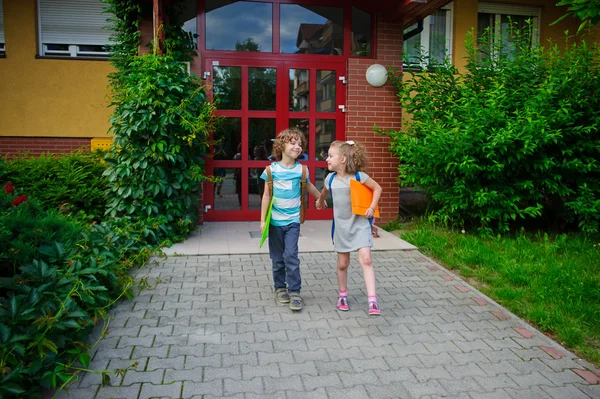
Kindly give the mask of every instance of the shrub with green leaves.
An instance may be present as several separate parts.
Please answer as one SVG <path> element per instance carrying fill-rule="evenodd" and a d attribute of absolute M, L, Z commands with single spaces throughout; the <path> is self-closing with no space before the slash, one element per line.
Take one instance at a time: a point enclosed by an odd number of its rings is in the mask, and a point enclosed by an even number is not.
<path fill-rule="evenodd" d="M 473 226 L 483 233 L 508 231 L 517 219 L 527 222 L 552 219 L 553 227 L 575 226 L 586 232 L 599 231 L 600 217 L 600 49 L 583 41 L 532 47 L 530 32 L 526 29 L 511 32 L 515 40 L 509 43 L 489 34 L 480 40 L 477 48 L 472 32 L 467 39 L 468 50 L 466 72 L 460 74 L 449 62 L 435 66 L 433 71 L 413 70 L 392 78 L 402 107 L 413 119 L 405 121 L 403 130 L 383 132 L 391 137 L 391 149 L 400 159 L 400 184 L 424 189 L 433 203 L 431 218 L 458 226 Z"/>
<path fill-rule="evenodd" d="M 6 163 L 5 175 L 0 177 L 0 182 L 10 182 L 23 193 L 37 200 L 42 207 L 49 209 L 59 209 L 64 213 L 75 215 L 79 213 L 85 219 L 99 221 L 103 219 L 106 208 L 105 192 L 107 188 L 107 178 L 103 176 L 106 166 L 102 161 L 103 153 L 99 152 L 88 153 L 77 152 L 68 154 L 43 154 L 38 157 L 23 154 L 12 159 Z"/>
<path fill-rule="evenodd" d="M 114 97 L 115 110 L 111 120 L 114 137 L 114 146 L 105 159 L 109 166 L 105 174 L 109 178 L 110 187 L 106 194 L 109 198 L 107 213 L 111 216 L 165 217 L 169 228 L 174 235 L 186 234 L 196 221 L 201 183 L 205 178 L 203 157 L 208 150 L 208 133 L 211 128 L 214 107 L 206 99 L 206 91 L 199 80 L 186 72 L 185 65 L 169 56 L 159 56 L 150 54 L 133 58 L 128 65 L 129 73 L 120 75 L 120 81 Z"/>

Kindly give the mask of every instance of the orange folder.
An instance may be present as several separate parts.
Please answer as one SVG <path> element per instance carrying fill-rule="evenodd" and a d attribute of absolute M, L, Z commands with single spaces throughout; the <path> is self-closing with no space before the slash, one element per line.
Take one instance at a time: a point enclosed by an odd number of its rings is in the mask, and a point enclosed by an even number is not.
<path fill-rule="evenodd" d="M 373 193 L 371 189 L 357 181 L 352 179 L 350 182 L 350 189 L 352 209 L 352 213 L 363 216 L 365 215 L 366 211 L 370 206 L 373 198 Z M 374 211 L 374 217 L 379 218 L 380 216 L 378 204 Z"/>

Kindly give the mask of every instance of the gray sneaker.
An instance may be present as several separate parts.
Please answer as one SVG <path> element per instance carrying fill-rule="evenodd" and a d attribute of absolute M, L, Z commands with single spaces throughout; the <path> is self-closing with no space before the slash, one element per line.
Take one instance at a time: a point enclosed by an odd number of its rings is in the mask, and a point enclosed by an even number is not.
<path fill-rule="evenodd" d="M 276 300 L 280 303 L 290 303 L 290 296 L 288 293 L 286 288 L 279 288 L 275 290 L 275 294 Z"/>
<path fill-rule="evenodd" d="M 297 292 L 291 292 L 290 295 L 290 302 L 289 307 L 291 310 L 298 311 L 302 310 L 303 306 L 303 301 L 299 293 Z"/>

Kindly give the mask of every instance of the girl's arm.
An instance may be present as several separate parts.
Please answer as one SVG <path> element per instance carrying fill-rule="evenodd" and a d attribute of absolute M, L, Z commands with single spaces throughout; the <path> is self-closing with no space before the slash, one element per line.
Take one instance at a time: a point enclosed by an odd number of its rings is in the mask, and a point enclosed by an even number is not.
<path fill-rule="evenodd" d="M 373 191 L 373 197 L 370 206 L 367 210 L 365 216 L 368 218 L 372 218 L 374 213 L 382 192 L 381 186 L 375 181 L 369 177 L 363 184 Z"/>
<path fill-rule="evenodd" d="M 261 233 L 262 233 L 265 227 L 265 222 L 267 214 L 271 199 L 271 196 L 269 192 L 269 186 L 267 181 L 265 181 L 265 185 L 261 204 L 261 214 L 260 229 Z"/>

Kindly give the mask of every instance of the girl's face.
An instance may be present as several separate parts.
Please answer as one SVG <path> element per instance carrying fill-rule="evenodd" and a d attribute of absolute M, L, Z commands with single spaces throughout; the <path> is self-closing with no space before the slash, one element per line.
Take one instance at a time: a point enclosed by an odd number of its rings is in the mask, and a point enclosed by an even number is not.
<path fill-rule="evenodd" d="M 292 140 L 286 143 L 284 148 L 283 155 L 293 159 L 297 159 L 302 153 L 302 149 L 301 145 L 302 143 L 300 139 L 296 137 L 295 136 Z"/>
<path fill-rule="evenodd" d="M 340 154 L 338 149 L 334 147 L 330 147 L 329 150 L 328 155 L 326 160 L 328 165 L 328 169 L 331 171 L 337 172 L 344 171 L 345 167 L 346 158 Z"/>

